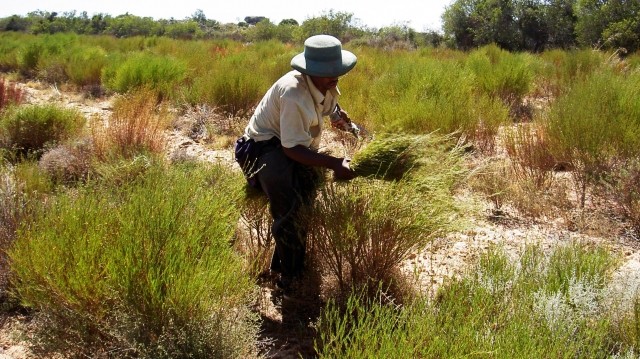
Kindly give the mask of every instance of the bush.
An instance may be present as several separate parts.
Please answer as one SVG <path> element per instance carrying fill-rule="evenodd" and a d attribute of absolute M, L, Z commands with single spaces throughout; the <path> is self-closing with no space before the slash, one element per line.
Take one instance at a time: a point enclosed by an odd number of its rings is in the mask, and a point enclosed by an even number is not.
<path fill-rule="evenodd" d="M 113 62 L 108 66 L 104 68 L 102 74 L 103 84 L 106 88 L 122 94 L 144 87 L 152 89 L 165 98 L 172 98 L 176 87 L 185 79 L 186 73 L 186 66 L 181 61 L 169 56 L 160 56 L 142 52 L 144 53 L 136 53 L 128 58 L 123 63 Z"/>
<path fill-rule="evenodd" d="M 578 83 L 584 80 L 594 73 L 606 67 L 606 55 L 599 51 L 594 51 L 590 49 L 566 51 L 556 49 L 546 51 L 539 56 L 543 62 L 540 75 L 537 81 L 539 87 L 543 89 L 543 93 L 554 97 L 562 94 L 571 88 L 574 83 Z"/>
<path fill-rule="evenodd" d="M 78 142 L 77 143 L 65 144 L 60 145 L 44 153 L 40 159 L 38 165 L 41 170 L 49 175 L 54 183 L 69 185 L 84 181 L 88 178 L 91 171 L 91 158 L 93 151 L 89 143 Z"/>
<path fill-rule="evenodd" d="M 640 144 L 640 106 L 637 99 L 640 95 L 640 75 L 635 73 L 625 77 L 610 71 L 605 70 L 594 74 L 584 81 L 577 83 L 568 92 L 553 103 L 549 111 L 546 131 L 552 153 L 558 160 L 571 163 L 582 207 L 584 205 L 587 187 L 610 170 L 613 160 L 631 158 L 637 154 L 637 149 Z"/>
<path fill-rule="evenodd" d="M 164 131 L 170 122 L 170 113 L 164 104 L 158 105 L 156 92 L 143 88 L 129 94 L 116 98 L 113 103 L 113 111 L 109 119 L 105 122 L 95 122 L 92 127 L 92 140 L 96 157 L 103 162 L 112 159 L 128 159 L 142 153 L 148 153 L 157 154 L 163 152 L 165 144 Z"/>
<path fill-rule="evenodd" d="M 346 306 L 330 305 L 323 311 L 319 325 L 320 335 L 316 345 L 319 358 L 370 358 L 374 357 L 395 358 L 429 358 L 462 357 L 482 353 L 499 358 L 528 357 L 607 357 L 614 353 L 624 353 L 633 348 L 631 343 L 620 340 L 610 326 L 612 316 L 624 313 L 613 313 L 609 295 L 616 295 L 606 285 L 616 262 L 606 249 L 572 244 L 556 249 L 548 257 L 537 247 L 527 246 L 517 263 L 512 263 L 505 254 L 493 249 L 482 255 L 479 261 L 461 279 L 453 279 L 442 286 L 434 300 L 422 299 L 404 306 L 386 305 L 380 300 L 372 300 L 355 293 L 348 301 Z"/>
<path fill-rule="evenodd" d="M 50 105 L 26 105 L 15 108 L 0 115 L 0 130 L 8 148 L 12 148 L 22 154 L 33 153 L 39 156 L 47 146 L 52 146 L 77 135 L 82 129 L 85 122 L 84 116 L 76 110 L 64 108 L 52 104 Z"/>
<path fill-rule="evenodd" d="M 533 74 L 530 69 L 530 64 L 531 60 L 528 55 L 522 54 L 513 54 L 499 48 L 495 45 L 488 45 L 469 54 L 466 60 L 466 66 L 471 70 L 475 77 L 474 85 L 481 93 L 500 100 L 511 109 L 512 114 L 515 114 L 519 106 L 521 106 L 524 98 L 531 90 L 533 82 Z"/>
<path fill-rule="evenodd" d="M 79 86 L 97 86 L 101 85 L 101 77 L 102 69 L 107 65 L 107 56 L 105 51 L 97 47 L 77 47 L 68 53 L 68 59 L 65 64 L 65 72 L 71 82 Z"/>
<path fill-rule="evenodd" d="M 555 168 L 557 163 L 551 153 L 544 127 L 537 122 L 529 124 L 522 124 L 518 126 L 506 129 L 504 133 L 504 143 L 506 151 L 513 165 L 514 173 L 522 180 L 529 181 L 534 184 L 537 189 L 548 189 L 553 181 Z"/>
<path fill-rule="evenodd" d="M 320 259 L 325 271 L 337 281 L 337 289 L 343 294 L 355 288 L 364 288 L 376 290 L 380 281 L 389 294 L 401 298 L 401 291 L 392 293 L 403 279 L 397 275 L 400 264 L 411 253 L 424 247 L 433 239 L 450 231 L 459 224 L 456 214 L 459 209 L 453 198 L 451 191 L 463 174 L 460 164 L 461 158 L 459 152 L 451 151 L 433 157 L 429 164 L 424 164 L 398 181 L 383 181 L 361 178 L 346 183 L 332 182 L 321 189 L 311 211 L 312 217 L 308 220 L 317 227 L 309 234 L 313 255 Z"/>
<path fill-rule="evenodd" d="M 352 100 L 368 107 L 366 112 L 358 115 L 356 110 L 352 118 L 364 117 L 380 130 L 390 132 L 421 133 L 438 131 L 443 134 L 456 133 L 481 149 L 492 150 L 497 130 L 500 126 L 508 121 L 508 109 L 497 100 L 493 100 L 485 95 L 475 96 L 472 81 L 472 75 L 456 61 L 448 60 L 442 61 L 399 53 L 398 59 L 390 61 L 381 54 L 375 54 L 373 61 L 385 61 L 389 64 L 368 64 L 374 68 L 360 69 L 367 82 L 349 85 L 357 90 L 356 100 Z M 353 81 L 350 73 L 344 81 Z M 347 92 L 345 96 L 353 96 Z M 374 96 L 376 101 L 370 101 Z"/>
<path fill-rule="evenodd" d="M 1 113 L 4 109 L 13 104 L 18 105 L 22 103 L 24 98 L 24 93 L 20 87 L 16 86 L 16 84 L 11 82 L 7 83 L 4 78 L 0 78 L 0 111 Z"/>
<path fill-rule="evenodd" d="M 167 168 L 155 167 L 133 181 L 116 186 L 91 184 L 72 194 L 62 194 L 39 212 L 35 223 L 24 228 L 10 253 L 12 268 L 18 278 L 16 291 L 25 306 L 35 309 L 44 321 L 42 331 L 38 332 L 42 349 L 77 355 L 105 352 L 117 352 L 119 357 L 171 358 L 175 357 L 220 358 L 246 357 L 252 354 L 255 331 L 247 308 L 253 292 L 250 277 L 242 275 L 242 262 L 229 246 L 239 215 L 238 201 L 242 179 L 221 167 L 206 168 L 192 166 Z"/>

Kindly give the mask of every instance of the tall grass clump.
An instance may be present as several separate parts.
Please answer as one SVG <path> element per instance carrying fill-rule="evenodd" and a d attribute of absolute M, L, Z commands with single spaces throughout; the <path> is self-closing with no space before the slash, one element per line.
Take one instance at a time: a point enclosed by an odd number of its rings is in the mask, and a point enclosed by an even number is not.
<path fill-rule="evenodd" d="M 370 104 L 370 112 L 366 114 L 368 122 L 372 122 L 379 130 L 412 133 L 420 133 L 438 131 L 442 133 L 456 133 L 481 149 L 492 150 L 495 136 L 500 125 L 508 122 L 508 111 L 503 105 L 485 95 L 474 96 L 473 80 L 472 74 L 456 61 L 443 61 L 404 55 L 387 67 L 380 66 L 370 78 L 370 83 L 363 85 L 368 88 L 368 97 L 360 100 Z M 388 61 L 387 55 L 379 55 L 371 61 Z M 366 91 L 357 88 L 356 91 Z M 375 96 L 376 101 L 370 100 Z"/>
<path fill-rule="evenodd" d="M 0 71 L 7 72 L 17 72 L 19 68 L 18 59 L 18 52 L 25 40 L 33 36 L 22 33 L 4 31 L 0 33 Z"/>
<path fill-rule="evenodd" d="M 43 208 L 32 225 L 23 228 L 10 253 L 12 269 L 17 278 L 16 293 L 24 305 L 34 310 L 41 326 L 37 338 L 42 350 L 77 356 L 114 352 L 117 357 L 167 358 L 184 357 L 207 358 L 214 357 L 227 358 L 250 357 L 253 353 L 255 328 L 247 308 L 252 298 L 253 288 L 250 278 L 242 274 L 242 261 L 229 246 L 240 214 L 237 205 L 241 191 L 241 178 L 222 167 L 175 166 L 170 168 L 155 167 L 134 181 L 117 186 L 106 184 L 91 184 L 72 194 L 62 194 Z"/>
<path fill-rule="evenodd" d="M 39 170 L 34 161 L 23 161 L 13 164 L 3 158 L 0 158 L 0 303 L 4 306 L 11 298 L 11 285 L 12 281 L 7 254 L 16 239 L 19 227 L 30 222 L 36 210 L 50 194 L 53 188 L 52 183 L 47 175 Z"/>
<path fill-rule="evenodd" d="M 561 95 L 570 89 L 574 83 L 578 83 L 584 80 L 596 72 L 606 67 L 606 55 L 602 52 L 590 49 L 572 50 L 567 51 L 554 49 L 543 52 L 539 57 L 543 63 L 536 81 L 537 86 L 542 92 L 554 97 Z"/>
<path fill-rule="evenodd" d="M 158 96 L 156 92 L 147 88 L 143 88 L 117 98 L 113 101 L 113 111 L 109 119 L 105 121 L 96 121 L 91 128 L 92 138 L 96 157 L 102 161 L 122 158 L 129 159 L 140 153 L 153 153 L 157 154 L 162 152 L 165 144 L 164 131 L 170 123 L 170 114 L 167 107 L 164 103 L 158 104 Z"/>
<path fill-rule="evenodd" d="M 182 82 L 186 78 L 187 70 L 185 65 L 182 61 L 170 56 L 160 56 L 145 52 L 137 52 L 130 56 L 121 63 L 116 61 L 110 62 L 102 71 L 102 79 L 104 87 L 110 90 L 123 94 L 130 91 L 146 87 L 152 89 L 164 98 L 175 98 L 175 90 Z"/>
<path fill-rule="evenodd" d="M 82 87 L 94 86 L 100 86 L 102 82 L 101 77 L 102 70 L 107 64 L 107 55 L 105 51 L 99 47 L 77 46 L 67 55 L 68 58 L 65 65 L 65 72 L 72 83 Z"/>
<path fill-rule="evenodd" d="M 317 227 L 310 235 L 313 251 L 340 294 L 346 294 L 354 288 L 376 290 L 381 282 L 390 295 L 401 294 L 393 292 L 402 281 L 399 275 L 399 265 L 411 253 L 424 247 L 437 236 L 444 235 L 460 224 L 458 215 L 459 204 L 454 201 L 452 191 L 464 173 L 461 169 L 461 157 L 459 153 L 452 151 L 442 154 L 429 165 L 413 169 L 413 173 L 398 181 L 381 181 L 364 178 L 355 179 L 347 183 L 333 182 L 322 188 L 313 206 L 313 217 L 308 220 Z"/>
<path fill-rule="evenodd" d="M 251 111 L 274 81 L 291 69 L 289 63 L 293 55 L 291 50 L 278 43 L 271 41 L 265 44 L 256 44 L 244 49 L 216 49 L 210 60 L 205 58 L 204 63 L 209 65 L 206 69 L 200 69 L 201 74 L 193 78 L 193 84 L 183 92 L 187 102 L 194 105 L 205 104 L 219 108 L 228 113 L 235 116 L 245 115 Z M 273 48 L 280 50 L 284 53 L 275 54 Z M 261 76 L 256 76 L 257 72 Z"/>
<path fill-rule="evenodd" d="M 586 80 L 574 85 L 572 89 L 552 104 L 548 114 L 546 131 L 555 157 L 572 165 L 577 190 L 583 207 L 588 185 L 599 179 L 610 170 L 614 160 L 631 158 L 637 154 L 637 149 L 640 142 L 640 110 L 637 99 L 640 94 L 640 75 L 632 73 L 624 77 L 611 71 L 602 71 L 592 75 Z"/>
<path fill-rule="evenodd" d="M 510 260 L 506 253 L 496 250 L 489 251 L 459 279 L 452 279 L 441 287 L 433 300 L 423 298 L 402 307 L 390 305 L 355 294 L 347 302 L 347 306 L 329 305 L 323 312 L 318 326 L 320 333 L 316 346 L 319 358 L 369 358 L 374 357 L 397 358 L 428 358 L 461 357 L 480 355 L 494 358 L 607 357 L 613 354 L 623 354 L 633 349 L 632 343 L 621 341 L 610 325 L 612 315 L 608 297 L 611 293 L 606 285 L 618 261 L 605 249 L 572 244 L 554 249 L 548 256 L 538 246 L 527 246 L 516 262 Z"/>
<path fill-rule="evenodd" d="M 512 54 L 507 51 L 501 49 L 496 45 L 488 45 L 470 53 L 466 61 L 465 66 L 469 68 L 474 75 L 474 86 L 482 93 L 492 98 L 499 99 L 510 109 L 512 116 L 516 115 L 518 110 L 521 106 L 524 98 L 531 91 L 533 83 L 533 74 L 530 68 L 531 56 L 524 54 Z"/>
<path fill-rule="evenodd" d="M 86 120 L 80 112 L 74 109 L 64 108 L 54 104 L 47 104 L 43 105 L 27 105 L 15 107 L 0 114 L 0 136 L 7 147 L 21 154 L 33 153 L 40 156 L 44 149 L 78 135 L 82 130 Z"/>

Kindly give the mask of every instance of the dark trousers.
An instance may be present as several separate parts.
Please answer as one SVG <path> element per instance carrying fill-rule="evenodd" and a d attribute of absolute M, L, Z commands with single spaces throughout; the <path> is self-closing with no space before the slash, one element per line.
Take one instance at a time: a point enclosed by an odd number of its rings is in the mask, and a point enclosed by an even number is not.
<path fill-rule="evenodd" d="M 285 155 L 281 147 L 263 153 L 256 162 L 258 170 L 256 176 L 261 188 L 268 196 L 271 214 L 273 219 L 272 231 L 275 241 L 275 250 L 272 258 L 271 269 L 284 275 L 294 277 L 302 273 L 304 266 L 308 220 L 303 219 L 304 211 L 308 209 L 315 195 L 319 177 L 317 172 L 312 168 L 294 161 Z"/>

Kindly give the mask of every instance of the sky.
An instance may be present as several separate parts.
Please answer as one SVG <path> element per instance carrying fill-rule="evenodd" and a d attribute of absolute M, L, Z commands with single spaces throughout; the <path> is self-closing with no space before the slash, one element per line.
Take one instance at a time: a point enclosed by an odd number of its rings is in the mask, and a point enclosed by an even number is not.
<path fill-rule="evenodd" d="M 441 16 L 446 6 L 450 5 L 453 0 L 322 0 L 318 1 L 270 0 L 172 0 L 149 1 L 121 0 L 4 0 L 0 10 L 0 18 L 15 15 L 25 16 L 30 12 L 38 10 L 61 13 L 75 10 L 78 16 L 84 10 L 90 16 L 99 13 L 115 16 L 127 13 L 138 16 L 159 19 L 183 19 L 192 16 L 198 9 L 202 10 L 207 18 L 226 23 L 236 23 L 243 20 L 246 16 L 265 16 L 276 24 L 285 19 L 294 19 L 301 23 L 306 19 L 319 16 L 330 11 L 351 13 L 359 25 L 377 28 L 395 25 L 407 25 L 418 31 L 441 30 Z"/>

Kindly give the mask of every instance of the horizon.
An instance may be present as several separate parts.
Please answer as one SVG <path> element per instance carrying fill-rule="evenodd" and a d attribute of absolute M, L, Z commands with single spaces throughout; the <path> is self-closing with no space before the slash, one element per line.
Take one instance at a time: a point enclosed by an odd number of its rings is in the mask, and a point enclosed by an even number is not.
<path fill-rule="evenodd" d="M 89 17 L 99 14 L 109 15 L 113 17 L 127 14 L 140 17 L 150 17 L 157 21 L 163 19 L 167 20 L 172 19 L 181 20 L 191 18 L 199 9 L 205 14 L 206 18 L 224 23 L 239 23 L 249 16 L 263 16 L 275 24 L 285 19 L 295 19 L 300 25 L 307 19 L 322 16 L 330 11 L 351 14 L 355 25 L 377 29 L 392 26 L 407 26 L 417 31 L 432 30 L 441 30 L 442 24 L 441 17 L 451 0 L 443 0 L 431 1 L 425 4 L 417 4 L 409 0 L 396 0 L 393 5 L 384 11 L 377 11 L 365 0 L 353 0 L 346 3 L 335 0 L 327 0 L 320 4 L 312 4 L 303 8 L 290 6 L 290 1 L 276 0 L 265 3 L 258 0 L 243 0 L 231 7 L 216 8 L 216 4 L 208 3 L 204 0 L 186 0 L 178 4 L 165 4 L 158 6 L 148 1 L 140 1 L 129 3 L 122 0 L 117 0 L 106 3 L 89 3 L 79 0 L 52 0 L 42 5 L 42 1 L 26 0 L 2 5 L 0 9 L 0 19 L 15 15 L 25 17 L 30 13 L 40 11 L 62 15 L 75 12 L 76 16 L 86 12 Z"/>

